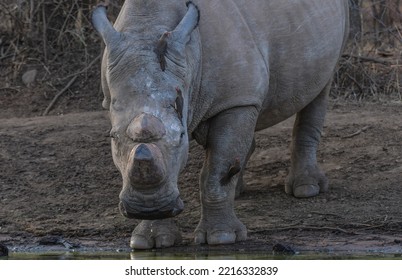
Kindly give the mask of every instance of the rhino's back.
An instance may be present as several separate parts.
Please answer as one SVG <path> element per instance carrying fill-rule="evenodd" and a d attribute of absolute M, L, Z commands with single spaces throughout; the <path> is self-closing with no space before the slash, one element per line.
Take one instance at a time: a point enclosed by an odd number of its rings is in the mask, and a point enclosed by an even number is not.
<path fill-rule="evenodd" d="M 348 12 L 346 0 L 225 0 L 198 1 L 194 1 L 200 6 L 201 12 L 200 30 L 203 48 L 203 73 L 200 104 L 205 104 L 198 110 L 204 119 L 208 118 L 230 107 L 252 105 L 261 108 L 260 128 L 272 125 L 294 114 L 314 99 L 330 79 L 340 54 L 346 33 Z"/>

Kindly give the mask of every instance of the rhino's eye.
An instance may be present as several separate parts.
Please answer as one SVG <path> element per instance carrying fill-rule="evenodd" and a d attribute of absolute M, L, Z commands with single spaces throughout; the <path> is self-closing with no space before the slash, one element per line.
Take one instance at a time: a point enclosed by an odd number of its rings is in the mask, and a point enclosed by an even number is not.
<path fill-rule="evenodd" d="M 124 103 L 118 101 L 117 98 L 112 98 L 111 103 L 111 108 L 116 111 L 122 111 L 124 108 Z"/>
<path fill-rule="evenodd" d="M 185 133 L 183 130 L 180 135 L 180 145 L 182 143 L 184 139 Z"/>

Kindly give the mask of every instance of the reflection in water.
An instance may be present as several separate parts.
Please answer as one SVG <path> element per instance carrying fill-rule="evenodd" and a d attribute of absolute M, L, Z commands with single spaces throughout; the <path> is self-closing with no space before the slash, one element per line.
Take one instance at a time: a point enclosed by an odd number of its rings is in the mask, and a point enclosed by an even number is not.
<path fill-rule="evenodd" d="M 402 254 L 354 254 L 343 252 L 328 254 L 313 252 L 305 252 L 301 254 L 291 255 L 281 255 L 257 252 L 258 253 L 248 253 L 231 252 L 219 253 L 215 252 L 211 253 L 206 252 L 184 253 L 167 253 L 159 251 L 134 251 L 132 252 L 55 252 L 33 253 L 10 252 L 9 257 L 1 258 L 0 259 L 21 260 L 130 260 L 216 260 L 327 260 L 350 259 L 376 260 L 383 259 L 402 260 Z"/>

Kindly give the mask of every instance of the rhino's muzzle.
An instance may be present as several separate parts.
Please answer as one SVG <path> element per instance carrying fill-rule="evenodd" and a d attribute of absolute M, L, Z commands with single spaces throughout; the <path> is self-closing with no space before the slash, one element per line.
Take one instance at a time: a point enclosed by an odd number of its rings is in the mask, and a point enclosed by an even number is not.
<path fill-rule="evenodd" d="M 162 208 L 158 209 L 146 210 L 138 210 L 134 208 L 129 206 L 124 200 L 121 200 L 119 204 L 119 208 L 122 215 L 128 218 L 131 218 L 147 220 L 162 219 L 174 217 L 183 211 L 184 207 L 183 201 L 177 196 L 176 200 Z"/>
<path fill-rule="evenodd" d="M 133 188 L 139 190 L 144 189 L 148 189 L 161 184 L 166 178 L 166 167 L 164 163 L 162 154 L 159 148 L 155 144 L 145 143 L 137 145 L 133 148 L 130 154 L 129 158 L 128 173 L 128 177 Z"/>

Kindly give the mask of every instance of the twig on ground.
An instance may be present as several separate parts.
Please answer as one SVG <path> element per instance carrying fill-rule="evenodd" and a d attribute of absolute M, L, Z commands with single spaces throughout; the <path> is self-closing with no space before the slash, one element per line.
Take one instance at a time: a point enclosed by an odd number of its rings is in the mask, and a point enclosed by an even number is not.
<path fill-rule="evenodd" d="M 362 133 L 363 132 L 364 132 L 370 128 L 370 126 L 366 126 L 353 133 L 345 136 L 340 137 L 344 139 L 348 138 L 352 138 Z"/>
<path fill-rule="evenodd" d="M 56 95 L 50 103 L 42 115 L 45 116 L 46 116 L 53 107 L 56 102 L 61 95 L 70 88 L 70 86 L 74 83 L 78 76 L 77 74 L 76 76 L 74 76 L 62 90 L 56 94 Z"/>
<path fill-rule="evenodd" d="M 295 230 L 327 230 L 336 231 L 348 234 L 352 234 L 354 235 L 357 233 L 350 231 L 348 231 L 344 229 L 338 227 L 334 227 L 322 226 L 324 227 L 318 226 L 288 226 L 290 227 L 274 228 L 270 229 L 266 229 L 259 231 L 254 231 L 254 233 L 261 233 L 269 231 L 276 231 Z"/>
<path fill-rule="evenodd" d="M 392 64 L 391 61 L 375 58 L 373 57 L 363 56 L 348 54 L 343 54 L 342 57 L 347 58 L 353 58 L 359 60 L 363 62 L 369 62 L 378 63 L 386 65 Z"/>
<path fill-rule="evenodd" d="M 352 231 L 343 229 L 338 226 L 333 227 L 327 226 L 321 226 L 297 225 L 297 224 L 279 228 L 272 228 L 260 230 L 252 231 L 254 233 L 260 234 L 268 232 L 282 231 L 291 230 L 327 230 L 341 232 L 346 234 L 357 235 L 366 235 L 368 234 L 361 231 L 373 230 L 371 229 L 377 229 L 393 225 L 397 226 L 402 225 L 402 221 L 395 221 L 393 222 L 385 222 L 377 225 L 365 224 L 355 223 L 345 224 L 343 225 L 348 227 L 352 226 L 353 227 Z"/>
<path fill-rule="evenodd" d="M 330 213 L 324 213 L 316 211 L 311 211 L 310 213 L 319 215 L 328 216 L 341 217 L 341 215 Z"/>
<path fill-rule="evenodd" d="M 0 91 L 5 90 L 12 91 L 10 90 L 18 92 L 21 90 L 17 87 L 2 87 L 1 89 L 0 87 Z"/>

